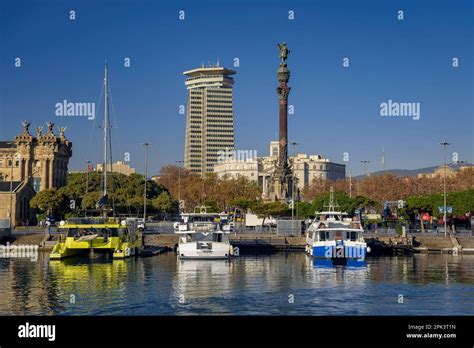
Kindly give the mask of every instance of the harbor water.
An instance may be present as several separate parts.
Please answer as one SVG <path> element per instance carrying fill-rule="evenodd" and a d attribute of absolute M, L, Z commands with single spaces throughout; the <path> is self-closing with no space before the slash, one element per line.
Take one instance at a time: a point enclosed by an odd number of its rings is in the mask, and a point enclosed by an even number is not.
<path fill-rule="evenodd" d="M 315 261 L 301 252 L 281 252 L 270 255 L 242 255 L 227 261 L 179 261 L 173 251 L 155 257 L 113 260 L 103 255 L 49 262 L 48 253 L 40 253 L 38 260 L 20 259 L 0 259 L 0 315 L 311 315 L 315 316 L 330 315 L 474 315 L 474 255 L 418 254 L 411 256 L 398 256 L 369 258 L 359 266 L 334 266 Z"/>

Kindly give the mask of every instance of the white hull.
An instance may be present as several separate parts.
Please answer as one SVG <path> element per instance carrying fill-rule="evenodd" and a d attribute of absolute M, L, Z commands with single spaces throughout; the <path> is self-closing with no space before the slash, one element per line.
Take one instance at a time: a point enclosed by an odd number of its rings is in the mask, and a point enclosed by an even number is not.
<path fill-rule="evenodd" d="M 198 247 L 199 242 L 191 242 L 187 243 L 183 243 L 179 244 L 177 251 L 179 259 L 228 259 L 231 255 L 231 244 L 227 243 L 212 242 L 210 246 L 206 248 Z"/>
<path fill-rule="evenodd" d="M 322 258 L 331 259 L 335 258 L 358 259 L 365 259 L 367 251 L 367 245 L 365 242 L 355 241 L 347 241 L 347 240 L 339 242 L 339 243 L 334 240 L 326 241 L 313 241 L 308 238 L 306 246 L 306 252 L 311 256 L 317 258 Z"/>

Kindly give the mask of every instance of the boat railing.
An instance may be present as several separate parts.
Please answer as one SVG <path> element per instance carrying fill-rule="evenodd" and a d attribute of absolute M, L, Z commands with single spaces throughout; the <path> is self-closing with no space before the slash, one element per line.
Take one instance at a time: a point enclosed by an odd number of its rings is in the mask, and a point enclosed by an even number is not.
<path fill-rule="evenodd" d="M 71 217 L 67 219 L 67 223 L 70 224 L 82 224 L 86 225 L 99 224 L 104 224 L 108 222 L 112 222 L 110 220 L 103 217 Z"/>
<path fill-rule="evenodd" d="M 190 229 L 197 231 L 212 231 L 216 230 L 218 224 L 210 223 L 195 222 L 190 224 Z"/>

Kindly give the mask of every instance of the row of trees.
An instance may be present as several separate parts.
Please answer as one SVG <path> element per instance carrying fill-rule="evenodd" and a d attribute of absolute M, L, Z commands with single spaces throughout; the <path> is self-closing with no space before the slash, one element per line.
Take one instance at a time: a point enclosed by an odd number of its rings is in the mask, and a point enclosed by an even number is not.
<path fill-rule="evenodd" d="M 55 188 L 44 190 L 35 195 L 30 202 L 31 208 L 37 208 L 43 212 L 48 212 L 61 218 L 67 214 L 75 215 L 81 210 L 87 210 L 96 209 L 99 200 L 103 194 L 103 187 L 100 173 L 94 172 L 88 173 L 72 173 L 68 175 L 67 185 L 58 189 Z M 143 176 L 135 174 L 128 176 L 118 173 L 109 173 L 107 187 L 109 194 L 109 204 L 114 206 L 117 213 L 122 214 L 137 215 L 144 211 L 144 180 Z M 177 203 L 163 186 L 158 184 L 154 181 L 148 179 L 147 184 L 147 206 L 151 213 L 167 213 L 177 211 L 178 208 Z"/>
<path fill-rule="evenodd" d="M 150 180 L 147 183 L 147 206 L 150 214 L 178 212 L 179 200 L 183 201 L 182 210 L 191 211 L 198 205 L 204 205 L 215 211 L 250 210 L 262 217 L 269 216 L 277 217 L 291 215 L 288 205 L 277 202 L 262 202 L 261 192 L 256 182 L 243 177 L 223 179 L 212 173 L 201 176 L 177 166 L 165 166 L 161 170 L 158 182 Z M 443 182 L 442 178 L 426 178 L 402 177 L 392 174 L 385 174 L 366 177 L 358 180 L 353 179 L 350 187 L 348 179 L 333 181 L 316 180 L 302 191 L 302 201 L 295 204 L 295 211 L 299 217 L 312 217 L 315 211 L 322 211 L 328 203 L 330 186 L 334 188 L 336 200 L 342 210 L 351 213 L 356 209 L 363 208 L 367 211 L 376 211 L 381 212 L 384 201 L 402 199 L 407 201 L 406 209 L 402 213 L 413 213 L 428 212 L 436 216 L 437 207 L 442 205 L 443 196 L 442 192 Z M 102 194 L 102 182 L 100 172 L 69 173 L 67 186 L 61 188 L 41 191 L 31 200 L 30 205 L 43 211 L 49 211 L 58 216 L 76 213 L 78 209 L 94 209 Z M 133 215 L 143 213 L 143 202 L 144 177 L 135 173 L 129 176 L 112 172 L 108 177 L 108 190 L 111 194 L 110 200 L 118 213 Z M 452 206 L 455 214 L 463 214 L 474 210 L 474 170 L 466 170 L 447 179 L 448 205 Z"/>
<path fill-rule="evenodd" d="M 438 207 L 442 207 L 444 203 L 442 194 L 433 194 L 429 195 L 411 197 L 407 198 L 406 212 L 419 215 L 424 213 L 428 213 L 439 218 L 443 216 L 443 212 L 438 211 Z M 466 213 L 471 214 L 474 210 L 474 189 L 457 192 L 450 192 L 447 196 L 447 205 L 452 207 L 453 211 L 452 215 L 457 216 L 464 216 Z"/>
<path fill-rule="evenodd" d="M 188 211 L 192 211 L 195 206 L 201 205 L 205 205 L 216 211 L 221 211 L 230 210 L 234 208 L 246 209 L 252 204 L 260 200 L 261 192 L 256 182 L 250 180 L 244 177 L 222 179 L 213 173 L 209 173 L 203 176 L 193 173 L 188 170 L 175 166 L 166 166 L 161 169 L 158 182 L 165 187 L 174 199 L 184 201 L 182 208 Z"/>
<path fill-rule="evenodd" d="M 326 180 L 315 180 L 302 191 L 302 201 L 296 203 L 295 210 L 299 216 L 309 217 L 313 215 L 315 211 L 322 210 L 329 201 L 329 191 L 332 186 L 335 192 L 335 197 L 342 210 L 352 213 L 356 209 L 363 208 L 367 211 L 382 211 L 384 201 L 407 200 L 407 208 L 400 213 L 427 211 L 422 205 L 425 199 L 431 202 L 428 210 L 434 213 L 433 207 L 437 208 L 443 192 L 443 178 L 438 177 L 432 178 L 402 177 L 388 173 L 381 175 L 370 176 L 360 179 L 346 179 L 334 181 Z M 218 210 L 229 210 L 235 208 L 245 211 L 249 209 L 260 215 L 284 216 L 291 213 L 287 205 L 276 203 L 265 203 L 260 200 L 261 192 L 255 183 L 243 177 L 236 179 L 220 179 L 214 174 L 208 174 L 204 177 L 194 174 L 187 170 L 176 166 L 167 166 L 162 168 L 159 181 L 170 193 L 173 198 L 184 200 L 188 210 L 198 204 L 203 203 Z M 460 172 L 455 176 L 447 178 L 448 203 L 452 206 L 456 214 L 463 214 L 474 209 L 472 202 L 472 192 L 468 190 L 474 187 L 474 168 Z M 465 192 L 458 195 L 452 192 Z"/>
<path fill-rule="evenodd" d="M 430 178 L 406 177 L 401 177 L 390 173 L 380 175 L 375 175 L 362 178 L 349 180 L 348 178 L 335 181 L 315 180 L 307 187 L 303 190 L 302 195 L 304 201 L 311 201 L 316 197 L 328 191 L 332 185 L 335 191 L 343 192 L 347 195 L 366 197 L 375 202 L 378 209 L 382 209 L 383 202 L 397 200 L 401 199 L 405 200 L 411 197 L 434 195 L 443 193 L 443 177 Z M 446 182 L 447 188 L 447 192 L 459 192 L 468 190 L 474 188 L 474 167 L 457 173 L 457 175 L 447 178 Z"/>

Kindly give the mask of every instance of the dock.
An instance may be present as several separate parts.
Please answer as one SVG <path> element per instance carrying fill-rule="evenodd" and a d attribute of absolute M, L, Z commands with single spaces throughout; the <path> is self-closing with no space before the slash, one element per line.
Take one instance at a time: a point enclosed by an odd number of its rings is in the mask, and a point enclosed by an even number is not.
<path fill-rule="evenodd" d="M 144 248 L 143 249 L 139 251 L 139 256 L 146 257 L 150 256 L 154 256 L 165 252 L 171 250 L 167 247 L 161 246 L 144 246 Z"/>
<path fill-rule="evenodd" d="M 410 234 L 406 237 L 377 235 L 366 233 L 365 240 L 372 251 L 369 255 L 374 256 L 419 253 L 451 253 L 474 254 L 474 236 L 458 235 L 449 235 L 419 234 Z M 232 245 L 239 248 L 241 252 L 263 252 L 261 253 L 284 251 L 304 251 L 306 241 L 304 236 L 280 236 L 275 233 L 252 232 L 238 233 L 230 233 L 229 239 Z M 171 233 L 145 233 L 142 238 L 146 247 L 143 252 L 144 256 L 156 255 L 171 250 L 176 250 L 178 243 L 178 235 Z M 60 238 L 60 233 L 53 233 L 51 240 L 47 240 L 44 232 L 29 232 L 22 231 L 13 233 L 10 239 L 11 244 L 34 245 L 39 245 L 40 250 L 50 251 Z"/>
<path fill-rule="evenodd" d="M 278 251 L 305 250 L 306 238 L 304 237 L 277 236 L 273 234 L 238 234 L 229 237 L 231 243 L 233 247 L 238 247 L 242 251 L 260 251 L 265 252 Z"/>

